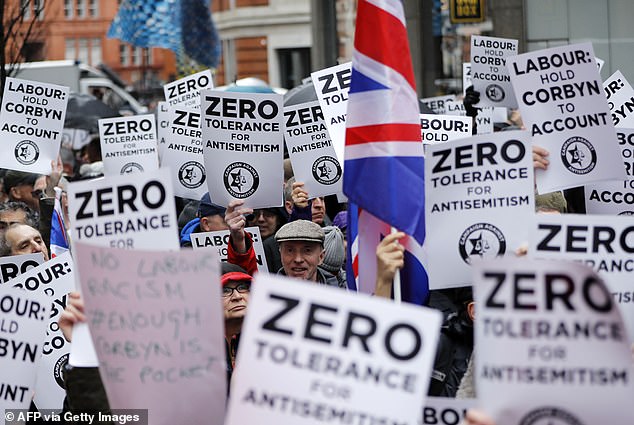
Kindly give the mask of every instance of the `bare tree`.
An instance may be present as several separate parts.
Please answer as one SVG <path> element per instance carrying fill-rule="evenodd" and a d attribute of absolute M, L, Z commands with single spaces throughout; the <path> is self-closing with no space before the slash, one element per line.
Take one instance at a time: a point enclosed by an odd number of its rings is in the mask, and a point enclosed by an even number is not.
<path fill-rule="evenodd" d="M 43 21 L 39 18 L 43 16 L 45 0 L 0 0 L 0 12 L 1 16 L 0 25 L 0 44 L 4 49 L 3 53 L 0 57 L 0 98 L 4 91 L 6 77 L 14 75 L 19 69 L 20 63 L 24 60 L 25 47 L 34 37 L 38 36 L 43 27 Z"/>

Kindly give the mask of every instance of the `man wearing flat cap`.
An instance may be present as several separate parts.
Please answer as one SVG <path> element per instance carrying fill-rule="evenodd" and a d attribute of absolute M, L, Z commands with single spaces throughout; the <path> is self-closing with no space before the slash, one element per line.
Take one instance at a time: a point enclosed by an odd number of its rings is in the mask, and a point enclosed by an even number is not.
<path fill-rule="evenodd" d="M 282 267 L 277 273 L 280 274 L 321 284 L 345 288 L 345 286 L 339 283 L 336 277 L 318 267 L 324 260 L 324 243 L 325 235 L 323 230 L 318 224 L 305 220 L 296 220 L 281 227 L 276 234 L 275 238 L 280 247 Z"/>

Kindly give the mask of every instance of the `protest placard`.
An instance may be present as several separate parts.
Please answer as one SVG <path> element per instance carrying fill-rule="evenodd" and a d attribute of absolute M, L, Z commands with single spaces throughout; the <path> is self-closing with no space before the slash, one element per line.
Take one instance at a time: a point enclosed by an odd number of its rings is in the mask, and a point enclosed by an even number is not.
<path fill-rule="evenodd" d="M 475 375 L 479 401 L 498 424 L 513 425 L 540 424 L 603 424 L 625 425 L 633 422 L 624 409 L 634 400 L 630 346 L 621 316 L 602 280 L 592 270 L 581 264 L 520 258 L 506 258 L 501 260 L 481 261 L 474 265 L 474 289 L 477 308 L 476 339 L 478 350 L 475 356 L 476 366 Z"/>
<path fill-rule="evenodd" d="M 485 107 L 479 108 L 478 112 L 475 118 L 476 131 L 478 135 L 493 133 L 493 116 L 495 107 Z M 466 110 L 462 101 L 451 101 L 449 100 L 445 102 L 446 115 L 459 116 L 466 116 Z"/>
<path fill-rule="evenodd" d="M 138 115 L 126 117 L 99 119 L 99 130 L 104 168 L 104 175 L 111 176 L 157 170 L 159 166 L 155 119 L 154 115 Z"/>
<path fill-rule="evenodd" d="M 634 129 L 616 128 L 617 136 L 627 176 L 626 180 L 607 181 L 586 185 L 584 192 L 586 209 L 586 213 L 595 214 L 634 215 Z"/>
<path fill-rule="evenodd" d="M 166 141 L 162 165 L 170 168 L 175 195 L 189 199 L 200 200 L 208 190 L 206 183 L 206 173 L 204 165 L 204 159 L 201 136 L 200 110 L 189 109 L 181 107 L 171 107 L 168 114 L 168 127 L 165 135 Z"/>
<path fill-rule="evenodd" d="M 234 425 L 254 422 L 283 425 L 324 424 L 345 416 L 349 422 L 416 424 L 421 414 L 421 403 L 427 390 L 436 349 L 441 316 L 438 311 L 348 292 L 269 274 L 257 274 L 249 297 L 249 311 L 244 323 L 232 385 L 226 424 Z"/>
<path fill-rule="evenodd" d="M 463 97 L 466 93 L 466 89 L 473 84 L 472 81 L 471 67 L 471 63 L 469 62 L 463 62 L 462 67 L 462 91 Z"/>
<path fill-rule="evenodd" d="M 420 99 L 421 102 L 429 108 L 436 114 L 445 114 L 445 102 L 450 101 L 456 101 L 456 95 L 445 95 L 443 96 L 439 96 L 424 98 Z"/>
<path fill-rule="evenodd" d="M 491 258 L 512 255 L 517 248 L 528 241 L 529 226 L 517 226 L 533 217 L 534 211 L 534 183 L 530 137 L 526 131 L 509 131 L 427 146 L 425 173 L 426 201 L 426 243 L 428 255 L 427 272 L 431 289 L 471 285 L 471 262 L 477 258 Z"/>
<path fill-rule="evenodd" d="M 46 307 L 47 315 L 47 324 L 46 337 L 43 341 L 41 353 L 42 357 L 38 364 L 36 388 L 34 402 L 39 409 L 53 409 L 59 412 L 63 406 L 63 401 L 66 394 L 63 375 L 64 368 L 68 362 L 70 346 L 66 341 L 58 325 L 59 317 L 66 307 L 67 299 L 67 294 L 75 289 L 74 266 L 70 252 L 66 252 L 16 277 L 7 283 L 10 285 L 37 294 L 39 302 Z"/>
<path fill-rule="evenodd" d="M 226 398 L 226 373 L 224 327 L 220 295 L 220 274 L 218 258 L 212 252 L 201 250 L 185 250 L 178 252 L 134 251 L 97 247 L 79 242 L 75 245 L 78 269 L 87 320 L 99 361 L 100 373 L 111 409 L 148 409 L 149 423 L 158 425 L 177 424 L 200 424 L 223 425 Z"/>
<path fill-rule="evenodd" d="M 201 90 L 206 89 L 210 89 L 214 88 L 211 70 L 205 70 L 164 85 L 164 92 L 166 101 L 169 107 L 180 106 L 193 109 L 200 109 L 201 105 Z"/>
<path fill-rule="evenodd" d="M 590 267 L 606 282 L 614 300 L 620 308 L 629 330 L 630 340 L 634 343 L 634 284 L 631 277 L 634 272 L 634 228 L 631 217 L 623 217 L 604 215 L 540 215 L 536 215 L 536 227 L 532 229 L 529 249 L 529 253 L 536 258 L 580 261 Z"/>
<path fill-rule="evenodd" d="M 195 249 L 213 249 L 218 255 L 221 262 L 226 262 L 228 253 L 227 248 L 229 242 L 230 232 L 229 230 L 194 233 L 191 234 L 192 247 Z M 259 227 L 247 227 L 244 229 L 251 237 L 256 257 L 258 271 L 268 272 L 265 254 Z"/>
<path fill-rule="evenodd" d="M 344 155 L 346 124 L 348 95 L 352 71 L 352 63 L 348 62 L 311 73 L 311 77 L 325 120 L 326 125 L 336 152 L 338 160 L 343 167 Z"/>
<path fill-rule="evenodd" d="M 605 63 L 605 61 L 597 57 L 595 57 L 595 61 L 596 61 L 599 72 L 601 72 L 602 69 Z"/>
<path fill-rule="evenodd" d="M 465 417 L 467 410 L 477 406 L 477 400 L 473 399 L 463 399 L 443 397 L 426 397 L 423 411 L 421 425 L 460 425 Z"/>
<path fill-rule="evenodd" d="M 446 115 L 420 114 L 421 126 L 421 135 L 423 143 L 428 144 L 436 144 L 458 139 L 470 137 L 472 133 L 471 127 L 472 123 L 471 117 L 455 115 Z"/>
<path fill-rule="evenodd" d="M 479 91 L 481 95 L 478 106 L 505 106 L 511 108 L 517 108 L 517 103 L 506 65 L 506 57 L 517 55 L 518 51 L 518 40 L 511 39 L 471 35 L 471 74 L 472 82 L 475 91 Z"/>
<path fill-rule="evenodd" d="M 603 83 L 603 87 L 608 103 L 609 109 L 611 113 L 613 123 L 615 127 L 634 127 L 634 89 L 618 69 L 614 74 L 613 74 Z"/>
<path fill-rule="evenodd" d="M 533 143 L 549 151 L 549 165 L 546 170 L 538 169 L 536 173 L 537 190 L 541 194 L 600 181 L 626 178 L 624 167 L 618 167 L 621 163 L 615 131 L 610 119 L 609 109 L 603 91 L 591 43 L 583 43 L 532 52 L 507 58 L 507 64 L 523 120 L 532 137 Z"/>
<path fill-rule="evenodd" d="M 68 187 L 68 197 L 71 231 L 74 241 L 88 242 L 96 245 L 135 249 L 164 250 L 180 248 L 171 181 L 168 168 L 146 173 L 138 174 L 133 181 L 127 176 L 123 175 L 87 181 L 71 182 Z"/>
<path fill-rule="evenodd" d="M 157 129 L 157 145 L 159 161 L 160 165 L 163 166 L 164 154 L 165 148 L 167 145 L 167 141 L 169 138 L 169 129 L 170 109 L 167 102 L 158 102 L 156 111 Z"/>
<path fill-rule="evenodd" d="M 15 278 L 20 275 L 25 273 L 31 269 L 38 266 L 44 262 L 44 257 L 42 253 L 25 254 L 12 256 L 0 257 L 0 285 L 6 283 L 10 280 Z"/>
<path fill-rule="evenodd" d="M 3 142 L 5 155 L 0 155 L 0 168 L 19 170 L 47 175 L 51 174 L 51 162 L 57 158 L 62 138 L 62 132 L 70 88 L 61 86 L 18 79 L 8 77 L 5 83 L 0 114 L 0 137 Z"/>
<path fill-rule="evenodd" d="M 226 207 L 232 199 L 244 199 L 244 207 L 255 208 L 277 207 L 282 205 L 283 163 L 283 106 L 282 95 L 274 94 L 225 92 L 210 90 L 202 90 L 202 134 L 205 168 L 207 172 L 207 185 L 212 202 Z"/>
<path fill-rule="evenodd" d="M 285 127 L 284 137 L 297 182 L 304 182 L 304 188 L 312 198 L 325 196 L 342 192 L 342 167 L 339 161 L 324 121 L 324 116 L 318 101 L 284 107 Z"/>
<path fill-rule="evenodd" d="M 42 344 L 45 338 L 48 314 L 48 305 L 40 302 L 37 295 L 4 285 L 0 289 L 0 310 L 3 314 L 0 318 L 0 343 L 4 347 L 0 352 L 0 369 L 2 373 L 0 380 L 0 405 L 2 409 L 27 409 L 31 401 L 35 385 L 37 366 L 41 358 Z M 0 424 L 4 424 L 6 419 L 10 422 L 10 418 L 3 413 L 0 420 Z"/>

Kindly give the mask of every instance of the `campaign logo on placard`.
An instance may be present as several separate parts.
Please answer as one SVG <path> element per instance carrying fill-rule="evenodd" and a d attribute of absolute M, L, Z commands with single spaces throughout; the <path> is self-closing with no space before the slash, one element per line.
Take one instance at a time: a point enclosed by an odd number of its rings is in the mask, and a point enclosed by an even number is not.
<path fill-rule="evenodd" d="M 333 156 L 321 156 L 314 161 L 312 168 L 312 173 L 315 180 L 324 185 L 331 185 L 335 183 L 340 179 L 342 172 L 339 162 Z"/>
<path fill-rule="evenodd" d="M 519 425 L 583 425 L 583 422 L 570 413 L 558 407 L 543 407 L 530 412 L 520 421 Z"/>
<path fill-rule="evenodd" d="M 131 162 L 124 165 L 121 169 L 120 174 L 130 174 L 144 171 L 143 167 L 139 164 L 135 162 Z"/>
<path fill-rule="evenodd" d="M 53 372 L 56 383 L 62 388 L 65 389 L 65 385 L 64 381 L 63 374 L 64 369 L 68 363 L 69 357 L 69 353 L 66 353 L 59 358 L 55 364 Z"/>
<path fill-rule="evenodd" d="M 562 146 L 560 154 L 563 163 L 569 171 L 575 174 L 586 174 L 592 171 L 596 164 L 597 157 L 595 148 L 589 141 L 582 137 L 574 136 L 565 141 Z"/>
<path fill-rule="evenodd" d="M 462 258 L 467 264 L 471 264 L 472 258 L 492 258 L 505 255 L 506 249 L 506 240 L 504 235 L 498 227 L 488 223 L 477 223 L 468 227 L 461 235 L 459 241 L 459 251 Z"/>
<path fill-rule="evenodd" d="M 200 187 L 204 182 L 206 178 L 205 168 L 199 162 L 195 161 L 188 161 L 181 166 L 178 173 L 178 177 L 181 184 L 185 187 L 189 189 L 194 189 Z"/>
<path fill-rule="evenodd" d="M 243 199 L 252 195 L 257 189 L 259 185 L 259 176 L 255 168 L 248 164 L 243 162 L 234 162 L 226 168 L 223 174 L 223 180 L 226 190 L 234 197 L 238 199 Z"/>
<path fill-rule="evenodd" d="M 503 88 L 499 85 L 497 84 L 491 84 L 486 87 L 486 94 L 487 98 L 494 102 L 500 102 L 504 100 L 505 98 L 505 92 Z"/>
<path fill-rule="evenodd" d="M 617 214 L 620 215 L 627 216 L 634 215 L 634 211 L 624 211 Z"/>
<path fill-rule="evenodd" d="M 39 149 L 37 145 L 33 142 L 29 140 L 23 140 L 16 145 L 14 152 L 15 157 L 18 162 L 24 165 L 30 165 L 35 163 L 39 157 Z"/>

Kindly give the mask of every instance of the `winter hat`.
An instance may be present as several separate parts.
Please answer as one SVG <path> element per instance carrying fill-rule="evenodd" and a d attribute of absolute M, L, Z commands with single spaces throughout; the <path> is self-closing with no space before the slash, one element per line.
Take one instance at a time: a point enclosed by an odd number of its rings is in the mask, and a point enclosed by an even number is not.
<path fill-rule="evenodd" d="M 344 264 L 345 259 L 344 242 L 344 238 L 343 234 L 339 228 L 335 226 L 328 226 L 323 228 L 325 234 L 324 247 L 325 255 L 321 267 L 332 274 L 336 274 L 340 271 Z"/>
<path fill-rule="evenodd" d="M 300 241 L 313 242 L 323 244 L 324 242 L 324 231 L 318 224 L 305 220 L 297 220 L 286 224 L 279 229 L 275 235 L 275 240 L 279 243 L 287 241 Z"/>
<path fill-rule="evenodd" d="M 252 282 L 252 277 L 241 267 L 237 265 L 226 262 L 222 262 L 221 265 L 221 282 L 222 286 L 223 286 L 230 282 L 243 281 L 248 282 Z"/>
<path fill-rule="evenodd" d="M 226 210 L 225 208 L 219 205 L 215 204 L 211 201 L 209 193 L 207 191 L 200 200 L 198 208 L 198 217 L 204 217 L 216 215 L 224 215 Z"/>
<path fill-rule="evenodd" d="M 343 231 L 347 228 L 347 211 L 339 211 L 341 212 L 337 213 L 333 221 L 333 225 L 337 227 Z"/>

